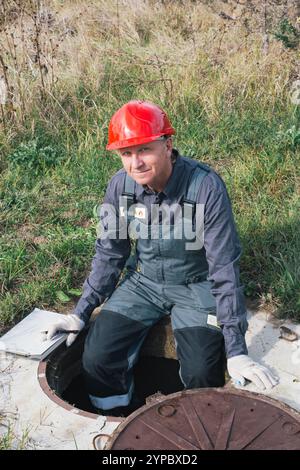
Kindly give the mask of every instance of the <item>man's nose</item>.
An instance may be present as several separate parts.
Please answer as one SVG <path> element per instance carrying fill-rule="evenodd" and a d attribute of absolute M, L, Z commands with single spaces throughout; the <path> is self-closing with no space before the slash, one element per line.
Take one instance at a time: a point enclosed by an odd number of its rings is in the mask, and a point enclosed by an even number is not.
<path fill-rule="evenodd" d="M 142 166 L 143 164 L 141 157 L 137 154 L 132 154 L 132 166 L 135 170 L 136 169 Z"/>

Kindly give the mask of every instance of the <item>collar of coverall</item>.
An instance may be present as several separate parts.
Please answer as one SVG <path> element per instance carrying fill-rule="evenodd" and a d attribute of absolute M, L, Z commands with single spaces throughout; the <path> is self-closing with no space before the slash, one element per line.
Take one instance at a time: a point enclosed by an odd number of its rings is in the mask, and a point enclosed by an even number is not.
<path fill-rule="evenodd" d="M 180 177 L 182 163 L 179 152 L 175 149 L 172 149 L 172 159 L 173 167 L 172 172 L 165 188 L 161 193 L 170 198 L 175 195 L 178 188 L 178 181 Z M 152 190 L 146 185 L 141 185 L 137 184 L 136 189 L 136 196 L 139 197 L 142 193 L 153 194 L 161 194 Z"/>

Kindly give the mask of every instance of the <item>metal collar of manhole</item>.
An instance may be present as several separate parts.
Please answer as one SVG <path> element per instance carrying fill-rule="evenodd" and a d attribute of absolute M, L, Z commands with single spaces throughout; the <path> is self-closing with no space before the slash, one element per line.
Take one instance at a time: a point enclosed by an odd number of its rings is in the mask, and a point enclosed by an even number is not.
<path fill-rule="evenodd" d="M 268 450 L 272 449 L 283 450 L 300 450 L 300 414 L 284 404 L 278 402 L 263 395 L 234 389 L 214 388 L 188 390 L 165 396 L 161 395 L 126 418 L 109 438 L 105 446 L 106 450 L 228 450 L 246 449 L 251 450 Z M 101 434 L 94 441 L 95 448 L 100 449 Z"/>

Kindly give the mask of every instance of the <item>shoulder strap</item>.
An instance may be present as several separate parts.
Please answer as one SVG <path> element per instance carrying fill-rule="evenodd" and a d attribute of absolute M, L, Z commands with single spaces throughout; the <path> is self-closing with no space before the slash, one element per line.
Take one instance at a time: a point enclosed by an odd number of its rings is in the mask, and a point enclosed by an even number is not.
<path fill-rule="evenodd" d="M 202 167 L 200 166 L 196 166 L 195 170 L 193 171 L 188 184 L 188 190 L 186 194 L 185 200 L 191 202 L 196 203 L 197 193 L 198 195 L 199 188 L 204 178 L 208 173 L 211 170 Z"/>
<path fill-rule="evenodd" d="M 125 194 L 132 195 L 135 197 L 135 189 L 136 183 L 126 172 L 124 185 L 124 189 L 123 193 Z"/>
<path fill-rule="evenodd" d="M 192 172 L 188 182 L 186 195 L 183 201 L 184 209 L 184 213 L 188 218 L 192 218 L 195 210 L 197 195 L 199 191 L 199 188 L 203 180 L 211 170 L 210 171 L 210 167 L 202 163 L 198 162 L 195 168 Z"/>
<path fill-rule="evenodd" d="M 130 206 L 136 202 L 135 189 L 136 183 L 126 172 L 125 178 L 123 191 L 121 197 L 121 203 L 126 211 L 130 208 Z"/>

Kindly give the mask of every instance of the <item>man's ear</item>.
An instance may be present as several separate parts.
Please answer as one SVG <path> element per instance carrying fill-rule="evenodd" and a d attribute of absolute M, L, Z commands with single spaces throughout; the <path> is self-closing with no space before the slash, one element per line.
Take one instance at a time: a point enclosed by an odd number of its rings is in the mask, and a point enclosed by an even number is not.
<path fill-rule="evenodd" d="M 169 137 L 166 141 L 167 150 L 168 154 L 168 156 L 171 156 L 173 147 L 173 144 L 172 137 Z"/>

